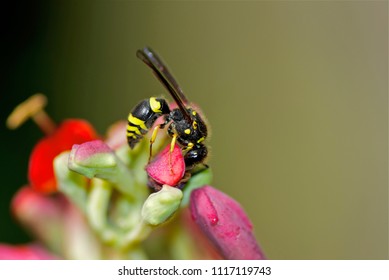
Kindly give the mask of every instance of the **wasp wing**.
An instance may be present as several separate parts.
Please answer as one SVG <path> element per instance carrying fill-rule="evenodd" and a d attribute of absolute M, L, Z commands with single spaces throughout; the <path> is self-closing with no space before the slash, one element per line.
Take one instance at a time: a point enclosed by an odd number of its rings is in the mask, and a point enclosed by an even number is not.
<path fill-rule="evenodd" d="M 156 76 L 166 88 L 169 92 L 177 104 L 181 111 L 185 119 L 189 122 L 191 122 L 191 118 L 186 108 L 188 101 L 179 85 L 169 71 L 166 66 L 154 51 L 150 47 L 146 47 L 136 52 L 137 57 L 139 58 L 147 65 L 151 68 Z"/>

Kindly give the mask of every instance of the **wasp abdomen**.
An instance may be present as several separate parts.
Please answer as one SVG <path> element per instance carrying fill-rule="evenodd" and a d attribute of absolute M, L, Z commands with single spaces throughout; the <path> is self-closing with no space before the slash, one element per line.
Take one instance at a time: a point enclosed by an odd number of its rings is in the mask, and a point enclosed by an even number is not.
<path fill-rule="evenodd" d="M 200 163 L 204 161 L 208 154 L 208 150 L 206 146 L 202 144 L 197 144 L 186 153 L 184 158 L 186 167 L 188 169 L 192 169 L 195 165 Z"/>
<path fill-rule="evenodd" d="M 132 110 L 128 117 L 127 136 L 128 144 L 132 149 L 143 137 L 153 125 L 157 118 L 163 115 L 169 114 L 170 110 L 167 103 L 164 99 L 152 97 L 142 101 L 136 106 Z"/>

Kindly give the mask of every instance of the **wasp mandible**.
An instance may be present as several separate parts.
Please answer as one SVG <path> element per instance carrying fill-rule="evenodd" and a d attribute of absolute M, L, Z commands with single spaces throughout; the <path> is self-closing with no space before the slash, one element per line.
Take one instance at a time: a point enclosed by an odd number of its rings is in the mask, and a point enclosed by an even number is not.
<path fill-rule="evenodd" d="M 164 116 L 164 122 L 154 128 L 150 141 L 150 159 L 152 154 L 152 145 L 156 138 L 159 129 L 164 129 L 168 124 L 167 133 L 172 138 L 170 151 L 172 153 L 175 143 L 178 143 L 184 153 L 184 158 L 187 171 L 204 161 L 208 153 L 208 149 L 203 143 L 207 136 L 207 127 L 199 112 L 192 108 L 179 85 L 171 74 L 166 66 L 154 51 L 148 47 L 146 47 L 136 52 L 137 57 L 153 70 L 155 75 L 165 87 L 173 98 L 178 107 L 174 109 L 170 109 L 166 100 L 162 98 L 151 97 L 142 101 L 134 107 L 128 117 L 127 136 L 128 144 L 132 149 L 141 140 L 154 124 L 158 117 Z"/>

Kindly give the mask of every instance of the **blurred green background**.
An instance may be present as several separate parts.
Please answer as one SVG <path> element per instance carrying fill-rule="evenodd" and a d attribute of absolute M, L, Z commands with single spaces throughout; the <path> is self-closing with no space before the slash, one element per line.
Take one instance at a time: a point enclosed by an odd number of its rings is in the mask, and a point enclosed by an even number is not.
<path fill-rule="evenodd" d="M 12 219 L 9 210 L 9 201 L 18 188 L 27 182 L 26 173 L 29 153 L 41 134 L 31 121 L 16 131 L 8 131 L 3 124 L 14 106 L 35 92 L 43 92 L 49 96 L 48 112 L 58 121 L 70 117 L 87 118 L 102 134 L 113 121 L 126 118 L 129 111 L 139 100 L 154 95 L 168 95 L 146 66 L 134 56 L 137 49 L 149 44 L 164 58 L 189 98 L 201 106 L 212 127 L 210 164 L 214 172 L 214 185 L 240 202 L 251 217 L 256 234 L 269 259 L 388 259 L 388 2 L 341 1 L 297 2 L 213 1 L 209 2 L 109 1 L 25 1 L 24 5 L 15 5 L 2 9 L 1 80 L 1 165 L 2 185 L 0 189 L 0 242 L 16 243 L 29 241 L 28 237 Z"/>

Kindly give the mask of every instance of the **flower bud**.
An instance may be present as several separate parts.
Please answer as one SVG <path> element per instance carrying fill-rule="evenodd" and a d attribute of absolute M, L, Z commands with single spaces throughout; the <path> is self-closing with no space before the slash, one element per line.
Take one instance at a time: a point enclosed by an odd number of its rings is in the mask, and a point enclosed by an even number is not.
<path fill-rule="evenodd" d="M 170 151 L 170 144 L 162 152 L 158 154 L 154 160 L 147 165 L 146 170 L 149 176 L 158 183 L 162 185 L 176 186 L 184 175 L 185 171 L 185 165 L 184 158 L 182 154 L 181 150 L 178 145 L 175 145 L 173 151 Z"/>
<path fill-rule="evenodd" d="M 170 186 L 164 185 L 160 191 L 153 193 L 148 197 L 143 206 L 142 211 L 142 217 L 146 223 L 155 226 L 162 224 L 164 222 L 176 212 L 180 205 L 181 200 L 183 195 L 181 190 Z"/>
<path fill-rule="evenodd" d="M 208 238 L 219 252 L 225 259 L 266 259 L 256 240 L 252 231 L 252 224 L 241 206 L 234 200 L 220 191 L 210 186 L 204 186 L 204 187 L 193 190 L 190 199 L 190 209 L 192 218 L 202 231 L 204 235 Z"/>
<path fill-rule="evenodd" d="M 101 178 L 108 178 L 116 172 L 117 166 L 115 156 L 113 152 L 103 141 L 99 140 L 95 140 L 78 145 L 73 145 L 71 152 L 69 156 L 69 161 L 68 165 L 71 170 L 75 171 L 84 175 L 90 178 L 97 176 Z"/>
<path fill-rule="evenodd" d="M 144 199 L 147 190 L 143 184 L 139 183 L 131 170 L 121 161 L 110 147 L 101 140 L 96 140 L 73 146 L 69 156 L 68 166 L 70 170 L 77 172 L 84 175 L 89 178 L 93 178 L 94 177 L 106 180 L 114 184 L 114 187 L 121 192 L 126 194 L 132 199 Z"/>
<path fill-rule="evenodd" d="M 48 246 L 53 251 L 58 252 L 62 246 L 62 240 L 64 233 L 64 228 L 65 210 L 68 206 L 68 202 L 62 195 L 50 196 L 45 195 L 28 186 L 27 186 L 20 189 L 13 198 L 11 205 L 12 212 L 16 219 L 33 233 L 40 241 Z"/>

